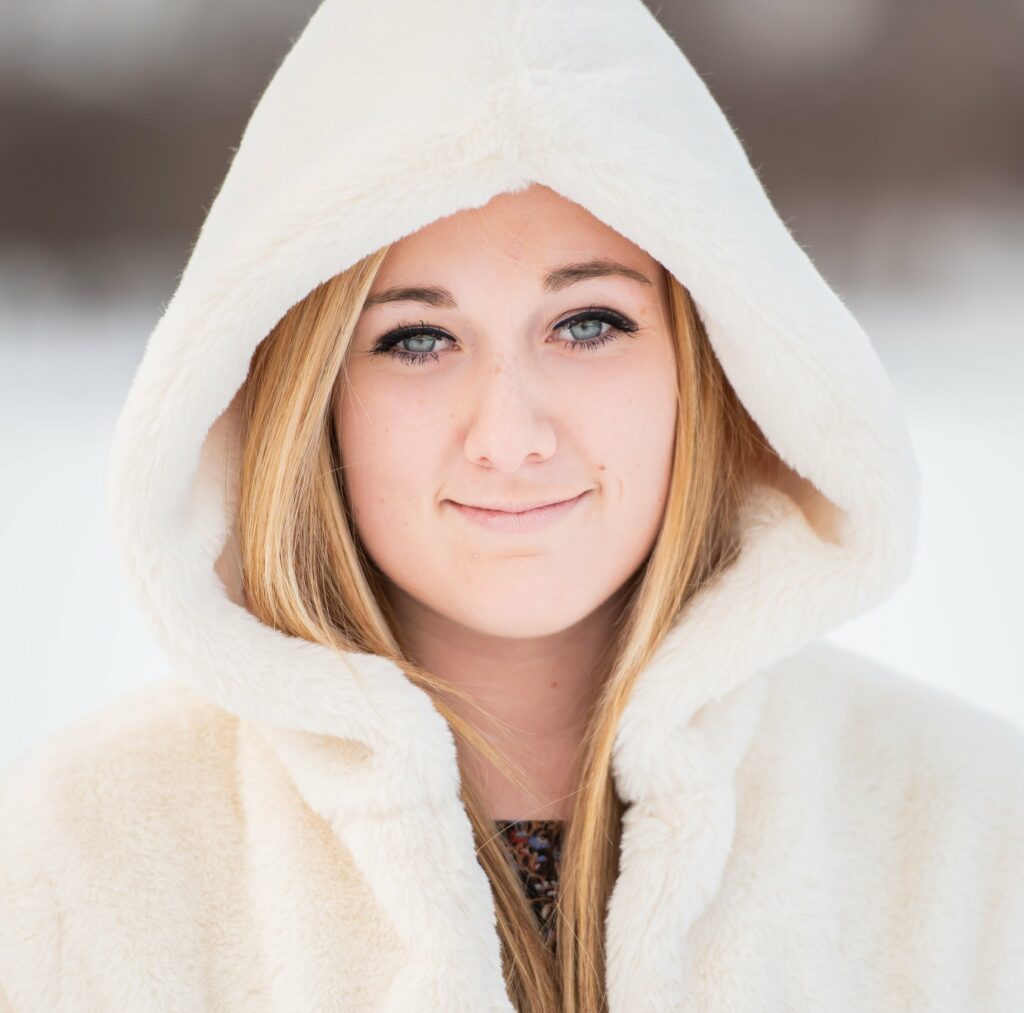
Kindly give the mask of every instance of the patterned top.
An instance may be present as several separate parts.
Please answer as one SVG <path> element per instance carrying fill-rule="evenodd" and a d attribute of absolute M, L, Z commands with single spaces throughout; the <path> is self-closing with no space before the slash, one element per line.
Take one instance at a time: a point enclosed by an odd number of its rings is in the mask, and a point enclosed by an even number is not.
<path fill-rule="evenodd" d="M 509 821 L 496 819 L 495 823 L 504 838 L 512 862 L 524 884 L 526 895 L 538 918 L 543 938 L 553 950 L 556 946 L 556 929 L 557 921 L 554 917 L 558 874 L 561 855 L 561 843 L 565 821 L 556 819 L 521 819 Z"/>

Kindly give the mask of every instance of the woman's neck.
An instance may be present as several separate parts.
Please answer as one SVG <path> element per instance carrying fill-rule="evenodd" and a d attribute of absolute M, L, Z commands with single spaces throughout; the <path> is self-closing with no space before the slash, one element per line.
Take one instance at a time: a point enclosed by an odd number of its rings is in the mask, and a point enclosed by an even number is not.
<path fill-rule="evenodd" d="M 392 599 L 405 650 L 426 670 L 465 692 L 490 715 L 489 719 L 456 699 L 450 704 L 505 757 L 522 766 L 535 792 L 523 791 L 488 760 L 467 749 L 463 761 L 492 819 L 566 819 L 571 811 L 578 774 L 577 766 L 587 719 L 623 595 L 617 594 L 571 628 L 545 637 L 528 639 L 496 637 L 470 630 L 426 608 L 397 589 L 392 589 Z"/>

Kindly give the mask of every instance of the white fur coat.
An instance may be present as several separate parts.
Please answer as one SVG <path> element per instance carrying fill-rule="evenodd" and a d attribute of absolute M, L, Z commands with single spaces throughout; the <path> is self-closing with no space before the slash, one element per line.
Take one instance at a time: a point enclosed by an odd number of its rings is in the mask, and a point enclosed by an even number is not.
<path fill-rule="evenodd" d="M 1024 738 L 1011 726 L 917 680 L 820 641 L 825 632 L 881 602 L 907 575 L 914 550 L 919 474 L 892 388 L 866 335 L 781 222 L 724 115 L 677 46 L 638 0 L 325 0 L 263 93 L 138 371 L 117 428 L 109 473 L 112 527 L 136 596 L 171 663 L 171 673 L 22 754 L 0 781 L 0 1008 L 23 1013 L 270 1011 L 508 1012 L 492 900 L 459 796 L 454 738 L 423 692 L 381 657 L 337 654 L 267 628 L 243 607 L 233 552 L 238 392 L 254 348 L 291 304 L 366 253 L 451 213 L 538 180 L 580 204 L 653 255 L 688 286 L 733 387 L 788 467 L 782 478 L 754 486 L 744 509 L 742 556 L 689 607 L 643 673 L 617 734 L 612 771 L 626 810 L 619 875 L 606 919 L 610 1013 L 682 1011 L 949 1011 L 1007 1013 L 1024 1011 Z"/>

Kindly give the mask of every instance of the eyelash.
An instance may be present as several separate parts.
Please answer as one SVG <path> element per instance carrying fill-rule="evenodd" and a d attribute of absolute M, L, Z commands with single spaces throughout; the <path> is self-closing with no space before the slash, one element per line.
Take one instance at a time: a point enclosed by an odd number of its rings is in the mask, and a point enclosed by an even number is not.
<path fill-rule="evenodd" d="M 564 340 L 562 344 L 572 349 L 580 346 L 585 350 L 592 350 L 605 343 L 616 340 L 620 336 L 631 335 L 638 330 L 638 325 L 616 312 L 602 307 L 592 306 L 574 314 L 554 326 L 556 331 L 590 320 L 595 320 L 609 324 L 611 329 L 594 338 L 579 340 Z M 450 341 L 455 340 L 440 329 L 422 322 L 417 324 L 401 322 L 397 328 L 381 337 L 369 352 L 371 356 L 386 355 L 404 362 L 420 364 L 426 361 L 438 361 L 440 355 L 436 351 L 425 353 L 414 353 L 395 347 L 405 338 L 427 336 Z"/>

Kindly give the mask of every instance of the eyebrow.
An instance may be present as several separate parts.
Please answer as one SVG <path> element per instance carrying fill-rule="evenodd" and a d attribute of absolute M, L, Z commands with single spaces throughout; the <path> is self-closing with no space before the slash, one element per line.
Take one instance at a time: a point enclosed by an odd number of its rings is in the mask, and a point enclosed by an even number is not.
<path fill-rule="evenodd" d="M 584 280 L 613 275 L 622 276 L 647 285 L 653 284 L 646 275 L 630 267 L 608 259 L 595 259 L 588 261 L 563 265 L 547 273 L 544 278 L 543 286 L 545 293 L 553 293 Z M 389 302 L 414 301 L 437 307 L 453 308 L 458 305 L 450 291 L 442 287 L 432 286 L 399 286 L 386 289 L 368 296 L 365 301 L 364 308 Z"/>

